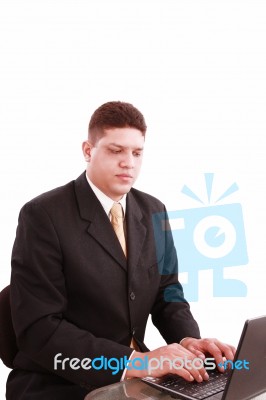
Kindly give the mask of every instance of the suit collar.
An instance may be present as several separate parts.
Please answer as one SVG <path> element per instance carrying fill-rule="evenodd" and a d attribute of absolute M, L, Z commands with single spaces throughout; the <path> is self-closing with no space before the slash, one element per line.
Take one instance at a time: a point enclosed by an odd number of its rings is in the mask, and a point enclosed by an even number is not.
<path fill-rule="evenodd" d="M 107 215 L 109 216 L 110 211 L 115 201 L 113 200 L 104 193 L 96 186 L 93 183 L 89 178 L 87 174 L 86 173 L 86 178 L 91 188 L 103 207 Z M 124 215 L 126 214 L 126 195 L 127 197 L 126 193 L 119 201 L 123 209 Z"/>
<path fill-rule="evenodd" d="M 128 259 L 125 258 L 123 251 L 118 241 L 109 219 L 101 204 L 88 183 L 84 172 L 74 183 L 76 196 L 81 218 L 88 221 L 89 225 L 87 231 L 126 271 L 128 262 L 131 273 L 132 273 L 138 262 L 146 234 L 146 228 L 142 220 L 143 219 L 143 215 L 138 203 L 135 198 L 134 194 L 130 191 L 127 196 L 127 210 L 126 215 L 127 237 L 127 245 Z"/>
<path fill-rule="evenodd" d="M 141 209 L 132 191 L 130 191 L 127 196 L 127 211 L 126 215 L 127 231 L 128 258 L 128 268 L 131 275 L 133 274 L 138 262 L 142 249 L 145 240 L 147 228 L 143 220 L 143 214 Z"/>
<path fill-rule="evenodd" d="M 119 263 L 122 268 L 127 269 L 127 261 L 125 256 L 107 215 L 100 202 L 97 198 L 87 180 L 84 172 L 74 183 L 75 190 L 80 216 L 83 219 L 89 222 L 87 232 Z"/>

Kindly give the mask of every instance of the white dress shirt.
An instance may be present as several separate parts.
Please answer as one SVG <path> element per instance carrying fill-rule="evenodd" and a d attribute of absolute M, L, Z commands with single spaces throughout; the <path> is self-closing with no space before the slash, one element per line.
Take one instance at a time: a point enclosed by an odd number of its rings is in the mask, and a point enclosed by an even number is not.
<path fill-rule="evenodd" d="M 110 218 L 110 212 L 112 207 L 114 203 L 120 203 L 122 207 L 124 215 L 125 217 L 126 209 L 126 196 L 128 195 L 124 194 L 123 196 L 118 202 L 113 200 L 105 194 L 96 186 L 95 186 L 89 178 L 87 174 L 86 173 L 86 178 L 94 193 L 100 202 L 109 218 Z"/>

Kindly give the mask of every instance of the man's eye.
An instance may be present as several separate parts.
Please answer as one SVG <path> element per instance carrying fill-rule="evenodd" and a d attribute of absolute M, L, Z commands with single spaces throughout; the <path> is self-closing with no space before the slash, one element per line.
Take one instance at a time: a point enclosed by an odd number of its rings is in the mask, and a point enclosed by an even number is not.
<path fill-rule="evenodd" d="M 112 152 L 110 153 L 117 154 L 121 153 L 121 150 L 117 150 L 111 149 L 110 151 Z"/>
<path fill-rule="evenodd" d="M 140 157 L 141 155 L 141 153 L 139 152 L 135 152 L 132 154 L 136 157 Z"/>

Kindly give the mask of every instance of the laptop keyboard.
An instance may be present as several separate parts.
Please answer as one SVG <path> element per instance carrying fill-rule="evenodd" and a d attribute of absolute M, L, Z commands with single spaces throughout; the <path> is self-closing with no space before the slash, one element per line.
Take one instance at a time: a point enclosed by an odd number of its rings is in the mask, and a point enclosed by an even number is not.
<path fill-rule="evenodd" d="M 170 374 L 162 378 L 149 378 L 150 384 L 155 383 L 158 388 L 169 390 L 168 393 L 174 396 L 176 391 L 176 397 L 180 397 L 180 395 L 187 396 L 191 398 L 201 400 L 220 392 L 224 390 L 227 381 L 228 373 L 220 373 L 216 371 L 210 371 L 209 374 L 209 379 L 200 383 L 194 382 L 188 382 L 176 375 Z M 149 383 L 148 380 L 145 382 Z"/>

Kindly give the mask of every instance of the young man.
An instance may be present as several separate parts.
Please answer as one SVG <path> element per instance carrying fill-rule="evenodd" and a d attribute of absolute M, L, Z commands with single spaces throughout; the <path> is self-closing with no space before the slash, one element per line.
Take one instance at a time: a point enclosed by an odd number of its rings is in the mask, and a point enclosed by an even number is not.
<path fill-rule="evenodd" d="M 86 171 L 78 179 L 33 199 L 22 208 L 12 255 L 11 300 L 13 319 L 19 350 L 15 360 L 15 369 L 11 372 L 7 384 L 7 400 L 51 399 L 62 400 L 83 399 L 91 389 L 128 378 L 148 375 L 148 370 L 128 369 L 123 365 L 115 374 L 110 364 L 101 364 L 104 360 L 137 359 L 166 357 L 172 360 L 180 357 L 191 361 L 208 353 L 214 356 L 218 364 L 223 358 L 233 359 L 234 349 L 214 339 L 201 339 L 198 327 L 183 296 L 182 288 L 178 281 L 176 253 L 170 231 L 162 230 L 153 217 L 166 210 L 160 201 L 149 195 L 132 188 L 140 170 L 143 154 L 146 125 L 142 114 L 130 104 L 121 102 L 109 102 L 98 108 L 91 117 L 88 140 L 83 143 L 83 152 L 87 165 Z M 149 313 L 168 345 L 149 352 L 143 341 L 147 321 Z M 201 381 L 209 378 L 204 368 L 196 368 L 182 368 L 175 371 L 185 379 Z M 171 285 L 174 289 L 173 298 L 179 301 L 165 301 L 164 290 Z M 160 376 L 169 372 L 169 364 L 164 363 L 163 368 L 153 369 L 153 376 Z M 169 271 L 166 275 L 160 274 L 161 269 Z"/>

